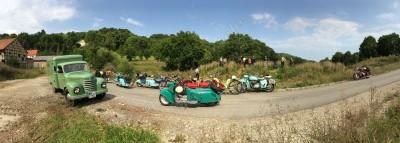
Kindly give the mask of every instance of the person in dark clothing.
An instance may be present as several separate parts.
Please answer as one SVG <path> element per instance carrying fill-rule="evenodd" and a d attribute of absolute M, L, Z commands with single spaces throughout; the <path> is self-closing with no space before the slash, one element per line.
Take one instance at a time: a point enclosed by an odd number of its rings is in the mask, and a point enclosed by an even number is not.
<path fill-rule="evenodd" d="M 98 77 L 102 77 L 100 71 L 98 70 L 95 71 L 95 76 Z"/>

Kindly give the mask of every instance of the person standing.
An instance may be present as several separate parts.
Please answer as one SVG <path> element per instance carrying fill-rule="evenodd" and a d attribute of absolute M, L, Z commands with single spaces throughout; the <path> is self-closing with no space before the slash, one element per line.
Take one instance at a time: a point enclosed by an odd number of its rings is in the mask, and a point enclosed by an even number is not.
<path fill-rule="evenodd" d="M 284 67 L 286 62 L 286 58 L 282 56 L 281 59 L 281 67 Z"/>
<path fill-rule="evenodd" d="M 195 70 L 195 76 L 198 81 L 199 79 L 199 68 L 198 66 Z"/>

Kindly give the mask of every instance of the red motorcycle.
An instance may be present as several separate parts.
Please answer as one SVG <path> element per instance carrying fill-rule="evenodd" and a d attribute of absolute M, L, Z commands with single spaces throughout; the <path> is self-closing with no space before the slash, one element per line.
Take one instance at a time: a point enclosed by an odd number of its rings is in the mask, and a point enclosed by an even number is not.
<path fill-rule="evenodd" d="M 363 66 L 359 68 L 358 68 L 354 74 L 353 73 L 353 78 L 354 80 L 365 79 L 370 77 L 371 73 L 370 69 L 367 67 Z"/>

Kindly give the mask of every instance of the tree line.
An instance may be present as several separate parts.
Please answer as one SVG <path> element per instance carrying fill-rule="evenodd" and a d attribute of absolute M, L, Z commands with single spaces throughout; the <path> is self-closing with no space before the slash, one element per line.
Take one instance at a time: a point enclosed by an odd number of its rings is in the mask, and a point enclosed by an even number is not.
<path fill-rule="evenodd" d="M 199 65 L 209 63 L 213 61 L 217 61 L 220 57 L 226 58 L 231 61 L 239 61 L 241 57 L 254 58 L 258 60 L 263 60 L 267 59 L 271 61 L 278 61 L 282 55 L 277 53 L 270 47 L 264 43 L 245 34 L 235 33 L 230 34 L 226 40 L 221 40 L 214 42 L 210 42 L 201 38 L 195 32 L 181 31 L 175 34 L 154 34 L 148 37 L 135 34 L 126 29 L 108 28 L 83 32 L 54 33 L 49 34 L 42 30 L 36 33 L 30 34 L 26 33 L 14 34 L 0 34 L 0 38 L 10 37 L 17 38 L 20 43 L 27 49 L 38 49 L 41 55 L 54 55 L 77 54 L 82 54 L 85 58 L 94 68 L 99 69 L 106 67 L 110 67 L 114 68 L 121 67 L 121 63 L 127 65 L 129 61 L 146 59 L 153 57 L 158 60 L 166 62 L 166 70 L 186 70 L 195 68 Z M 293 58 L 295 63 L 301 63 L 307 61 L 299 57 L 296 57 L 291 55 L 285 54 L 286 58 Z M 85 40 L 86 45 L 82 47 L 78 42 L 82 40 Z"/>
<path fill-rule="evenodd" d="M 359 52 L 352 53 L 348 51 L 344 53 L 340 52 L 337 52 L 332 56 L 331 61 L 334 62 L 339 62 L 348 65 L 354 64 L 360 61 L 371 58 L 376 57 L 385 56 L 396 55 L 396 56 L 400 55 L 400 38 L 398 34 L 394 33 L 390 34 L 381 36 L 377 41 L 373 36 L 369 36 L 365 37 L 359 48 Z M 327 58 L 323 60 L 328 60 Z"/>

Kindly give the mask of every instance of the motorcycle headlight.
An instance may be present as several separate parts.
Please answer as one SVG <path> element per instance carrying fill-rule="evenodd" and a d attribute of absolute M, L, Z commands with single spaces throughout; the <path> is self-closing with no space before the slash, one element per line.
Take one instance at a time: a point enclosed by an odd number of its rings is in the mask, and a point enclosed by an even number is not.
<path fill-rule="evenodd" d="M 175 88 L 175 92 L 179 94 L 183 92 L 183 90 L 184 90 L 182 86 L 178 86 Z"/>
<path fill-rule="evenodd" d="M 105 82 L 104 81 L 101 85 L 102 88 L 106 88 L 107 87 Z"/>
<path fill-rule="evenodd" d="M 76 95 L 77 94 L 80 92 L 80 88 L 79 87 L 75 87 L 73 91 Z"/>

